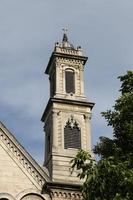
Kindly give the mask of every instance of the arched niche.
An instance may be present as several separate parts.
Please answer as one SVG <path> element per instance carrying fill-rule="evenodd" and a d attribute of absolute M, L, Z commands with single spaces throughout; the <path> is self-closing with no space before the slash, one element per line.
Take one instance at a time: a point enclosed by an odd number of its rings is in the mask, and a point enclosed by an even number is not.
<path fill-rule="evenodd" d="M 45 199 L 41 196 L 37 194 L 33 193 L 29 194 L 28 194 L 22 197 L 21 200 L 43 200 Z"/>
<path fill-rule="evenodd" d="M 15 199 L 11 194 L 5 193 L 0 193 L 0 200 L 15 200 Z"/>
<path fill-rule="evenodd" d="M 33 200 L 35 199 L 38 200 L 47 200 L 47 197 L 46 199 L 42 193 L 41 194 L 42 189 L 40 190 L 36 189 L 32 189 L 28 188 L 30 189 L 26 189 L 22 191 L 15 197 L 16 199 L 17 200 L 24 200 L 28 199 L 26 200 L 30 199 L 29 200 L 33 198 Z"/>

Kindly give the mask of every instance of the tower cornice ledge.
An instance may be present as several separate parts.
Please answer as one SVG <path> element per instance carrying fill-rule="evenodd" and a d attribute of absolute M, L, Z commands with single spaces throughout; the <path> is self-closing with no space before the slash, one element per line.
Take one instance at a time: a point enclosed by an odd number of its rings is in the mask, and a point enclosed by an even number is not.
<path fill-rule="evenodd" d="M 47 67 L 45 71 L 45 74 L 49 74 L 49 70 L 52 63 L 54 59 L 54 58 L 59 57 L 59 58 L 63 58 L 68 59 L 66 58 L 74 60 L 75 59 L 76 60 L 83 61 L 83 65 L 85 65 L 85 64 L 88 59 L 88 57 L 77 55 L 79 54 L 76 55 L 75 53 L 74 55 L 72 54 L 63 53 L 53 52 L 49 60 Z"/>
<path fill-rule="evenodd" d="M 45 188 L 49 188 L 50 189 L 51 188 L 58 189 L 56 188 L 61 189 L 65 187 L 65 190 L 70 190 L 70 189 L 75 191 L 79 191 L 81 188 L 81 184 L 69 184 L 65 183 L 53 182 L 47 182 L 44 186 L 43 190 Z"/>
<path fill-rule="evenodd" d="M 91 109 L 92 111 L 92 109 L 95 104 L 96 103 L 85 101 L 71 100 L 70 99 L 58 98 L 50 98 L 47 104 L 46 109 L 45 109 L 41 119 L 42 122 L 44 122 L 45 118 L 53 103 L 57 103 L 61 104 L 59 103 L 74 105 L 88 107 L 92 108 Z"/>
<path fill-rule="evenodd" d="M 83 199 L 83 197 L 81 191 L 81 185 L 77 184 L 68 184 L 64 183 L 54 182 L 48 183 L 48 181 L 44 187 L 43 186 L 43 191 L 48 191 L 52 197 L 53 197 L 57 199 L 72 199 L 79 200 Z"/>

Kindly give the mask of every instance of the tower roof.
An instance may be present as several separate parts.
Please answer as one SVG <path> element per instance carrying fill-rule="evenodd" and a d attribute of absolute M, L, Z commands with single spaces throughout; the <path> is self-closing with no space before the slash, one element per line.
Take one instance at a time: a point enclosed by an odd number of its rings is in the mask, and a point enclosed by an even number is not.
<path fill-rule="evenodd" d="M 54 61 L 54 58 L 57 57 L 69 59 L 73 59 L 81 61 L 85 64 L 88 58 L 83 55 L 83 51 L 81 47 L 82 46 L 77 46 L 77 48 L 75 48 L 73 44 L 70 43 L 67 35 L 67 29 L 63 29 L 64 33 L 63 32 L 63 37 L 61 42 L 57 42 L 55 43 L 55 47 L 53 52 L 48 63 L 47 67 L 45 71 L 46 74 L 49 74 L 49 70 L 53 61 Z"/>
<path fill-rule="evenodd" d="M 73 45 L 69 42 L 67 34 L 68 29 L 67 31 L 67 29 L 63 29 L 64 33 L 63 34 L 63 38 L 61 43 L 60 44 L 61 47 L 69 49 L 75 49 L 76 50 Z"/>
<path fill-rule="evenodd" d="M 64 31 L 63 38 L 62 42 L 68 42 L 68 39 L 66 31 L 68 29 L 63 29 Z"/>

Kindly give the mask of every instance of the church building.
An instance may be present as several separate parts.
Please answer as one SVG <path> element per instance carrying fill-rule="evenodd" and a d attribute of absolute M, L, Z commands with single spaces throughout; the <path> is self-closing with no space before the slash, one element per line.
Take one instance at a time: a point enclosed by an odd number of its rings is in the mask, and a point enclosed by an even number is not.
<path fill-rule="evenodd" d="M 70 162 L 75 156 L 78 150 L 82 149 L 91 153 L 91 120 L 92 110 L 94 103 L 87 101 L 84 91 L 84 67 L 88 58 L 83 55 L 83 51 L 79 45 L 76 49 L 69 41 L 66 32 L 64 32 L 62 42 L 57 42 L 52 53 L 45 71 L 49 78 L 50 88 L 50 97 L 41 119 L 44 127 L 45 137 L 45 157 L 43 166 L 41 166 L 35 161 L 7 128 L 0 121 L 0 200 L 76 200 L 82 199 L 80 189 L 82 182 L 77 176 L 77 171 L 71 172 L 71 166 Z"/>

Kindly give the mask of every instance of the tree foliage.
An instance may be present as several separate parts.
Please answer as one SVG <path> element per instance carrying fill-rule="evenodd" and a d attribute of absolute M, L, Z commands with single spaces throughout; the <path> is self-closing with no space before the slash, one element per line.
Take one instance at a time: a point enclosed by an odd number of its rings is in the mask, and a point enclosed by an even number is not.
<path fill-rule="evenodd" d="M 116 101 L 113 110 L 107 110 L 106 112 L 102 112 L 102 115 L 106 120 L 109 126 L 112 126 L 113 132 L 113 139 L 105 137 L 100 137 L 100 141 L 94 148 L 94 153 L 99 155 L 100 159 L 96 162 L 89 153 L 82 150 L 79 151 L 76 157 L 72 161 L 72 166 L 73 170 L 76 167 L 79 171 L 79 177 L 85 180 L 82 189 L 83 196 L 85 200 L 133 200 L 133 72 L 129 71 L 123 76 L 119 76 L 121 83 L 120 93 L 121 93 L 120 97 Z"/>

